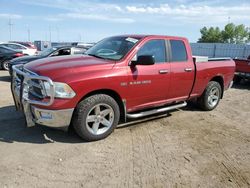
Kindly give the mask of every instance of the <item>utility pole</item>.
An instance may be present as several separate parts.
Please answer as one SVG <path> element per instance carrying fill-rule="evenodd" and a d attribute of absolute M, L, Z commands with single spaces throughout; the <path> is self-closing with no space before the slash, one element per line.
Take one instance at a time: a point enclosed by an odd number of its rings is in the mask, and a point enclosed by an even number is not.
<path fill-rule="evenodd" d="M 59 29 L 60 28 L 56 27 L 57 33 L 57 42 L 60 42 L 60 34 L 59 36 L 60 32 L 59 34 Z"/>
<path fill-rule="evenodd" d="M 8 27 L 9 25 L 9 38 L 10 42 L 12 38 L 12 26 L 14 25 L 11 20 L 11 18 L 9 18 Z"/>
<path fill-rule="evenodd" d="M 28 27 L 28 40 L 30 43 L 30 29 Z"/>
<path fill-rule="evenodd" d="M 83 41 L 82 40 L 81 33 L 79 33 L 79 42 Z"/>
<path fill-rule="evenodd" d="M 30 29 L 28 25 L 27 26 L 27 32 L 28 38 L 28 42 L 30 42 Z"/>
<path fill-rule="evenodd" d="M 45 41 L 49 40 L 47 38 L 47 32 L 46 30 L 44 34 L 46 35 L 44 35 L 45 37 Z"/>
<path fill-rule="evenodd" d="M 49 39 L 51 43 L 51 26 L 49 26 Z"/>

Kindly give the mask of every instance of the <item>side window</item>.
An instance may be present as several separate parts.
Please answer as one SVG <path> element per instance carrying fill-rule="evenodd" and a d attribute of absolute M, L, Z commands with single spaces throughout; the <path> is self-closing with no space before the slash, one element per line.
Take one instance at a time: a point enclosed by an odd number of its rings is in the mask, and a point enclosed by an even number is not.
<path fill-rule="evenodd" d="M 71 53 L 71 49 L 69 48 L 65 48 L 67 49 L 63 49 L 59 50 L 57 56 L 68 55 L 72 54 Z"/>
<path fill-rule="evenodd" d="M 19 46 L 16 48 L 21 49 L 26 49 L 26 48 L 22 46 L 17 45 L 15 46 Z"/>
<path fill-rule="evenodd" d="M 13 44 L 8 44 L 8 48 L 9 47 L 13 49 L 26 49 L 21 46 Z"/>
<path fill-rule="evenodd" d="M 86 50 L 87 49 L 81 48 L 72 48 L 71 51 L 73 54 L 83 54 Z"/>
<path fill-rule="evenodd" d="M 0 53 L 4 53 L 5 52 L 3 48 L 0 47 Z"/>
<path fill-rule="evenodd" d="M 4 46 L 5 46 L 12 49 L 16 49 L 15 45 L 14 47 L 10 44 L 4 44 Z"/>
<path fill-rule="evenodd" d="M 8 46 L 13 49 L 21 49 L 20 46 L 15 45 L 11 44 Z"/>
<path fill-rule="evenodd" d="M 0 53 L 9 53 L 10 51 L 10 50 L 0 47 Z"/>
<path fill-rule="evenodd" d="M 179 40 L 170 40 L 171 50 L 172 54 L 172 58 L 171 61 L 174 62 L 180 62 L 187 61 L 187 54 L 185 45 L 183 41 Z"/>
<path fill-rule="evenodd" d="M 51 57 L 55 56 L 58 56 L 59 52 L 58 50 L 54 52 L 49 56 L 53 56 Z"/>
<path fill-rule="evenodd" d="M 137 54 L 137 57 L 143 55 L 150 55 L 154 57 L 155 61 L 155 63 L 159 63 L 166 62 L 166 54 L 165 41 L 163 40 L 151 40 L 144 44 L 139 50 Z"/>

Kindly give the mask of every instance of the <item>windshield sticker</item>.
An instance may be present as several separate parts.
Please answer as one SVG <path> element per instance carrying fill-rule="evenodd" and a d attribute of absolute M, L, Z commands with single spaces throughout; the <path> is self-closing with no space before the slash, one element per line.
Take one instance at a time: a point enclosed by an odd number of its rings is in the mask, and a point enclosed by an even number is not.
<path fill-rule="evenodd" d="M 133 38 L 129 37 L 124 40 L 134 43 L 138 42 L 138 39 Z"/>

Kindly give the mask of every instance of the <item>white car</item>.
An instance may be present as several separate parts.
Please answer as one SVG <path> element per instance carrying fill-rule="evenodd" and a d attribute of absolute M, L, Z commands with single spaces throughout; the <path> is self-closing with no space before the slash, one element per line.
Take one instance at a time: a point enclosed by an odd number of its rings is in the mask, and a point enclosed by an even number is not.
<path fill-rule="evenodd" d="M 33 48 L 29 48 L 21 44 L 15 43 L 1 43 L 0 46 L 4 46 L 12 49 L 22 51 L 23 54 L 33 56 L 31 55 L 36 55 L 37 53 L 37 49 Z"/>

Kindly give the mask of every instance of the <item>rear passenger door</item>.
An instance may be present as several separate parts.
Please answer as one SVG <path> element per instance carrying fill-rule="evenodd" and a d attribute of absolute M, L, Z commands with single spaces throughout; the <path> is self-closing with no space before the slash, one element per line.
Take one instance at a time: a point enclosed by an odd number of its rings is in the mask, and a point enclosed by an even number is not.
<path fill-rule="evenodd" d="M 170 53 L 170 88 L 168 95 L 168 99 L 171 101 L 185 100 L 188 98 L 192 88 L 194 80 L 195 74 L 195 69 L 193 61 L 191 54 L 190 53 L 189 55 L 187 50 L 192 50 L 190 49 L 186 49 L 187 41 L 181 40 L 170 39 L 168 42 L 169 49 Z"/>

